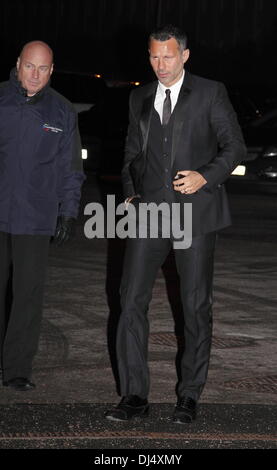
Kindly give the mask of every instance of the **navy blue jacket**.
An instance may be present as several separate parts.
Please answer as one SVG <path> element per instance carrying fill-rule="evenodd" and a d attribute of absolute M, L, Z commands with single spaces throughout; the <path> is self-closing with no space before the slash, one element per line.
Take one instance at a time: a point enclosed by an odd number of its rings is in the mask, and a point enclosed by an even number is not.
<path fill-rule="evenodd" d="M 77 121 L 77 116 L 71 103 L 55 91 L 48 85 L 32 97 L 27 97 L 26 92 L 17 79 L 15 68 L 11 73 L 9 81 L 0 84 L 0 231 L 16 234 L 33 234 L 54 235 L 58 215 L 77 217 L 79 206 L 81 187 L 84 177 L 82 169 L 81 146 Z"/>

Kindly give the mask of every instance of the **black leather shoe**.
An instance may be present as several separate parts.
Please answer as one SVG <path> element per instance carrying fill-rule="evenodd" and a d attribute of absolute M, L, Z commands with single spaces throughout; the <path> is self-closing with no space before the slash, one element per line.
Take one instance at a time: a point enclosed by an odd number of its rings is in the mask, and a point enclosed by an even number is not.
<path fill-rule="evenodd" d="M 12 388 L 18 391 L 26 391 L 31 390 L 35 388 L 35 384 L 30 382 L 29 379 L 21 377 L 17 377 L 3 382 L 3 384 L 4 386 Z"/>
<path fill-rule="evenodd" d="M 114 408 L 106 413 L 105 417 L 110 420 L 117 421 L 127 421 L 135 417 L 143 417 L 148 416 L 149 410 L 149 405 L 147 399 L 143 399 L 138 396 L 134 395 L 129 395 L 122 398 L 119 404 Z"/>
<path fill-rule="evenodd" d="M 190 423 L 194 420 L 196 419 L 196 408 L 197 404 L 196 401 L 189 397 L 184 397 L 178 399 L 173 416 L 173 422 L 181 424 Z"/>

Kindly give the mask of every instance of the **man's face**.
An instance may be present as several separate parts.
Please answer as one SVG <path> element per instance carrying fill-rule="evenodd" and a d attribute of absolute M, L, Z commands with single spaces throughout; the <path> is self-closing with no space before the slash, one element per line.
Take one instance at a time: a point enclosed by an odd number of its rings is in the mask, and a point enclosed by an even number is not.
<path fill-rule="evenodd" d="M 28 96 L 33 96 L 45 86 L 49 80 L 53 70 L 52 56 L 49 50 L 45 47 L 39 44 L 33 44 L 26 47 L 23 50 L 21 55 L 17 62 L 18 79 L 26 90 Z"/>
<path fill-rule="evenodd" d="M 159 80 L 164 86 L 169 87 L 173 85 L 181 78 L 183 70 L 184 64 L 189 58 L 189 50 L 187 49 L 181 51 L 178 43 L 175 38 L 171 38 L 170 40 L 164 41 L 151 40 L 149 50 L 150 58 L 150 62 L 154 72 Z"/>

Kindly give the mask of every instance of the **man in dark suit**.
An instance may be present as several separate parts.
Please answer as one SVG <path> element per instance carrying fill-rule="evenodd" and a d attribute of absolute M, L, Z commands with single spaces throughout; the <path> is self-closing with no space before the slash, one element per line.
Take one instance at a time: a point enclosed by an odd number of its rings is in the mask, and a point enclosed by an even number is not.
<path fill-rule="evenodd" d="M 178 423 L 187 423 L 195 419 L 197 404 L 207 378 L 212 332 L 212 286 L 214 251 L 217 231 L 231 224 L 228 203 L 223 183 L 233 170 L 245 156 L 245 146 L 235 113 L 230 103 L 223 84 L 192 75 L 183 68 L 189 57 L 186 35 L 176 27 L 168 26 L 151 34 L 149 41 L 150 62 L 158 81 L 137 89 L 130 96 L 129 123 L 124 166 L 122 174 L 127 206 L 130 202 L 138 209 L 140 203 L 167 203 L 192 204 L 192 239 L 189 249 L 174 249 L 179 278 L 184 318 L 185 349 L 181 362 L 181 379 L 177 388 L 177 402 L 172 419 Z M 136 416 L 148 415 L 149 372 L 147 363 L 148 327 L 147 313 L 157 272 L 165 260 L 172 246 L 173 238 L 129 238 L 127 244 L 121 290 L 122 311 L 117 335 L 117 350 L 122 400 L 118 405 L 106 413 L 107 419 L 124 421 Z"/>

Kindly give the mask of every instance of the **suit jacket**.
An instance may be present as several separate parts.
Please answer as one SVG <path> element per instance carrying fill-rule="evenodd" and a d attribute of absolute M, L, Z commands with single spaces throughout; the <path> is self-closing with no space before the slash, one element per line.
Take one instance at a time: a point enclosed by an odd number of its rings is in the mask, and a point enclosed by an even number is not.
<path fill-rule="evenodd" d="M 186 71 L 183 84 L 181 88 L 175 110 L 172 142 L 171 161 L 172 181 L 178 170 L 195 170 L 202 174 L 208 183 L 196 193 L 187 195 L 174 191 L 176 202 L 185 203 L 192 202 L 193 226 L 193 234 L 195 235 L 217 230 L 226 226 L 231 222 L 227 197 L 223 183 L 229 176 L 233 170 L 246 156 L 246 149 L 236 115 L 228 97 L 225 87 L 222 83 L 202 78 L 191 74 Z M 142 181 L 147 162 L 147 147 L 151 117 L 154 110 L 154 101 L 158 83 L 157 81 L 132 91 L 130 96 L 129 109 L 129 126 L 125 149 L 125 159 L 122 172 L 122 178 L 124 193 L 126 197 L 141 193 Z"/>

